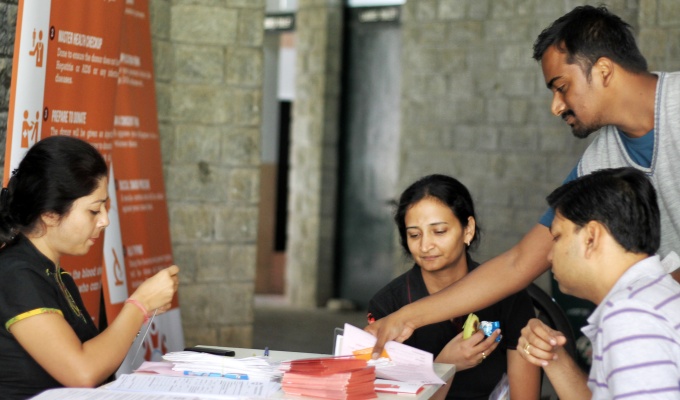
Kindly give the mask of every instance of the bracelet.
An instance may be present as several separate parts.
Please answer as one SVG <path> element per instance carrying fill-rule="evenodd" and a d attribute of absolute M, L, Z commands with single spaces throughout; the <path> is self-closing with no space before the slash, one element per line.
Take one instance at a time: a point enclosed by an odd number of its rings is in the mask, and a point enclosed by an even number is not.
<path fill-rule="evenodd" d="M 143 305 L 138 301 L 134 299 L 129 298 L 123 303 L 127 303 L 132 304 L 138 308 L 142 313 L 144 315 L 144 319 L 143 323 L 146 324 L 149 320 L 150 318 L 147 311 Z"/>

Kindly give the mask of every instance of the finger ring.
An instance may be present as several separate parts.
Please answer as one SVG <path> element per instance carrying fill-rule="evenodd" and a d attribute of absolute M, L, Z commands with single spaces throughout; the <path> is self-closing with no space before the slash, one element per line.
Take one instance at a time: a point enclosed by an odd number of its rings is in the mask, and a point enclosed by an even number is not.
<path fill-rule="evenodd" d="M 486 356 L 484 352 L 480 353 L 482 354 L 482 360 L 485 360 L 486 358 Z"/>
<path fill-rule="evenodd" d="M 530 355 L 530 347 L 531 347 L 530 343 L 527 343 L 524 348 L 524 352 L 528 355 Z"/>

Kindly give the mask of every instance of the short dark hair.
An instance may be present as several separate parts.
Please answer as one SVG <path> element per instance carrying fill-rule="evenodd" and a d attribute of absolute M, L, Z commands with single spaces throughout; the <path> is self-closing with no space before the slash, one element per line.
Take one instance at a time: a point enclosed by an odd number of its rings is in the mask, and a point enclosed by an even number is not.
<path fill-rule="evenodd" d="M 596 221 L 604 225 L 617 242 L 626 250 L 634 253 L 655 254 L 659 249 L 661 232 L 659 211 L 656 192 L 650 180 L 643 172 L 631 167 L 599 170 L 569 182 L 553 191 L 547 198 L 549 205 L 571 222 L 580 227 L 591 221 Z"/>
<path fill-rule="evenodd" d="M 52 212 L 60 216 L 66 215 L 70 210 L 75 200 L 93 193 L 96 189 L 100 179 L 107 176 L 107 165 L 101 154 L 90 144 L 79 139 L 65 136 L 52 136 L 38 142 L 30 148 L 10 178 L 7 189 L 3 189 L 0 199 L 0 243 L 6 244 L 13 239 L 16 234 L 30 232 L 34 229 L 41 215 L 47 212 Z"/>
<path fill-rule="evenodd" d="M 400 236 L 400 243 L 407 254 L 410 254 L 407 239 L 405 219 L 405 215 L 411 207 L 422 199 L 430 197 L 439 201 L 443 204 L 449 207 L 460 223 L 463 228 L 467 227 L 469 217 L 476 218 L 472 198 L 467 188 L 455 178 L 446 175 L 436 174 L 432 174 L 421 178 L 412 184 L 401 194 L 394 217 Z M 474 235 L 469 247 L 477 246 L 481 230 L 478 223 L 476 223 Z"/>
<path fill-rule="evenodd" d="M 635 73 L 647 72 L 647 62 L 639 50 L 632 32 L 631 26 L 616 15 L 609 12 L 605 6 L 595 7 L 586 5 L 577 7 L 568 13 L 556 20 L 539 34 L 533 46 L 533 58 L 539 62 L 548 48 L 554 45 L 561 51 L 567 53 L 567 62 L 571 64 L 578 63 L 589 78 L 591 68 L 600 57 L 607 57 L 628 71 Z"/>

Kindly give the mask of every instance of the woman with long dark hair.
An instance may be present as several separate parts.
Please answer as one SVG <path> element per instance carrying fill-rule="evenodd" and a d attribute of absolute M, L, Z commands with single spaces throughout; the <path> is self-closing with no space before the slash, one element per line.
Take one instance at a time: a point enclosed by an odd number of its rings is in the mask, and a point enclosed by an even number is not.
<path fill-rule="evenodd" d="M 99 332 L 85 308 L 74 280 L 59 262 L 63 255 L 85 255 L 109 223 L 107 211 L 107 166 L 101 154 L 90 144 L 76 138 L 55 136 L 40 141 L 29 150 L 0 194 L 0 317 L 3 327 L 0 331 L 0 396 L 4 399 L 25 399 L 53 387 L 93 387 L 102 383 L 118 369 L 143 324 L 154 310 L 158 313 L 168 310 L 178 286 L 178 266 L 170 266 L 143 282 L 128 299 L 119 314 L 104 331 Z"/>

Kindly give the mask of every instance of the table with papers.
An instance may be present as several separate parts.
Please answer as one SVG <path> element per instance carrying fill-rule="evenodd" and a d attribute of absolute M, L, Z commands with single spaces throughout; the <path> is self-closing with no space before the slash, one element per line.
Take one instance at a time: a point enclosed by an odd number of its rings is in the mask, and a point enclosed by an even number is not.
<path fill-rule="evenodd" d="M 441 387 L 437 385 L 425 385 L 423 390 L 416 395 L 393 394 L 377 392 L 378 399 L 392 400 L 421 399 L 428 399 Z M 282 361 L 324 357 L 329 357 L 332 355 L 326 354 L 295 352 L 268 350 L 269 359 L 273 361 Z M 451 364 L 433 363 L 434 373 L 445 382 L 452 378 L 455 372 L 455 366 Z M 243 358 L 264 355 L 264 350 L 260 349 L 239 348 L 227 347 L 213 347 L 218 349 L 233 350 L 235 353 L 235 358 Z M 287 396 L 281 390 L 273 397 L 280 398 L 300 399 L 300 397 Z M 209 348 L 214 346 L 205 346 Z"/>
<path fill-rule="evenodd" d="M 281 390 L 270 393 L 263 388 L 248 388 L 248 391 L 241 396 L 232 394 L 228 395 L 202 394 L 197 393 L 170 395 L 161 391 L 165 390 L 161 386 L 166 384 L 165 378 L 173 379 L 159 375 L 133 374 L 121 377 L 123 381 L 134 383 L 135 379 L 139 380 L 139 384 L 143 383 L 148 385 L 144 391 L 129 392 L 109 390 L 108 388 L 115 386 L 117 381 L 98 389 L 87 389 L 67 388 L 50 390 L 38 396 L 35 400 L 87 399 L 92 398 L 93 390 L 96 390 L 97 398 L 109 400 L 146 400 L 165 399 L 188 400 L 221 399 L 250 398 L 262 398 L 301 399 L 297 396 L 289 396 Z M 268 359 L 275 362 L 310 358 L 331 357 L 331 355 L 323 354 L 268 350 Z M 393 394 L 377 392 L 378 399 L 397 399 L 401 400 L 408 399 L 428 399 L 439 389 L 439 385 L 424 385 L 423 389 L 416 395 Z M 266 351 L 262 349 L 257 349 L 205 346 L 205 347 L 231 350 L 235 352 L 234 358 L 263 357 Z M 455 365 L 434 363 L 433 367 L 436 375 L 444 381 L 451 379 L 455 372 Z M 215 385 L 218 378 L 204 377 L 190 377 L 189 379 L 204 379 L 204 385 Z M 263 390 L 258 393 L 266 393 L 266 396 L 254 394 L 251 390 Z M 226 379 L 219 381 L 231 381 Z"/>

